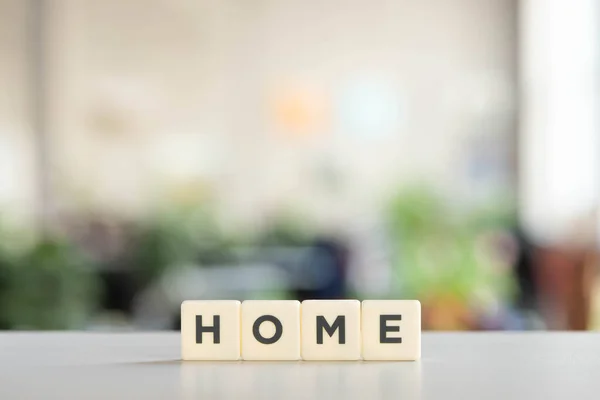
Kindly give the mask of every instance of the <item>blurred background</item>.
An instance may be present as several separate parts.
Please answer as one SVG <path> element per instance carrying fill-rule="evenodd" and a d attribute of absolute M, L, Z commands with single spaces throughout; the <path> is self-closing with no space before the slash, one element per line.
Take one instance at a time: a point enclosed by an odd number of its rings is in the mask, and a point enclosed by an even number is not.
<path fill-rule="evenodd" d="M 594 0 L 355 0 L 351 1 L 253 0 L 0 0 L 0 329 L 178 330 L 180 302 L 186 299 L 416 298 L 422 302 L 424 330 L 600 330 L 600 4 Z"/>

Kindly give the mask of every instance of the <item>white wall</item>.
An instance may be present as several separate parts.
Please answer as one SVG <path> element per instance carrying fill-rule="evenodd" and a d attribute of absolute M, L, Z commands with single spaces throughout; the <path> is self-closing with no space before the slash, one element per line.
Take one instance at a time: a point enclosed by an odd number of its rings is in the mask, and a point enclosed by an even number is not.
<path fill-rule="evenodd" d="M 172 1 L 54 0 L 48 37 L 51 102 L 49 111 L 56 173 L 54 183 L 63 209 L 85 205 L 129 214 L 146 209 L 158 198 L 183 196 L 181 190 L 211 191 L 226 214 L 237 220 L 256 221 L 276 209 L 295 205 L 324 224 L 336 224 L 358 214 L 371 214 L 398 184 L 414 180 L 428 181 L 460 201 L 491 197 L 498 191 L 511 191 L 510 149 L 514 125 L 515 37 L 514 2 L 497 0 L 308 1 Z M 387 136 L 376 126 L 361 136 L 347 132 L 347 126 L 337 120 L 340 93 L 365 79 L 377 86 L 400 108 Z M 314 136 L 289 137 L 271 120 L 270 97 L 276 89 L 295 86 L 315 91 L 325 105 L 328 122 L 316 130 Z M 338 186 L 328 186 L 326 176 L 337 176 Z"/>
<path fill-rule="evenodd" d="M 567 239 L 577 230 L 581 229 L 582 220 L 587 220 L 587 225 L 594 220 L 593 213 L 600 205 L 600 3 L 594 0 L 569 1 L 563 0 L 527 0 L 522 2 L 521 22 L 522 44 L 521 49 L 522 71 L 522 137 L 520 142 L 521 166 L 520 172 L 521 210 L 526 227 L 537 240 L 550 243 Z"/>
<path fill-rule="evenodd" d="M 28 8 L 26 2 L 14 0 L 0 0 L 0 222 L 8 220 L 19 223 L 30 222 L 35 213 L 34 149 L 32 131 L 29 118 L 31 106 L 30 88 L 28 84 L 29 65 L 28 60 Z"/>

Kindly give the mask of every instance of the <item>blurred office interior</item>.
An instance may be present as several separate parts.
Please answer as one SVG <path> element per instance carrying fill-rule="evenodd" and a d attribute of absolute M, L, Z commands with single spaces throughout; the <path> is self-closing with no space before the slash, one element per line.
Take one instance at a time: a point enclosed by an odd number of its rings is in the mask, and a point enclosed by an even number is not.
<path fill-rule="evenodd" d="M 178 330 L 180 302 L 186 299 L 416 298 L 422 302 L 424 330 L 600 330 L 600 3 L 594 0 L 328 0 L 0 0 L 0 329 Z"/>

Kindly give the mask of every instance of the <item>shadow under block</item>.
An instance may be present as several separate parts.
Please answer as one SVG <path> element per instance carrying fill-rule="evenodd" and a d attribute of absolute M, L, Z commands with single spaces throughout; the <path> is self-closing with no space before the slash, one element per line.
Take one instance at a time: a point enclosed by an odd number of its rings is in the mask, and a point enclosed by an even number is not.
<path fill-rule="evenodd" d="M 241 307 L 242 351 L 242 359 L 247 360 L 300 360 L 300 302 L 291 300 L 273 301 L 249 300 L 243 302 Z"/>
<path fill-rule="evenodd" d="M 241 340 L 240 333 L 240 301 L 184 301 L 181 306 L 181 347 L 183 360 L 240 360 L 241 351 L 240 344 Z"/>
<path fill-rule="evenodd" d="M 364 300 L 362 304 L 362 355 L 364 360 L 419 360 L 421 353 L 421 306 L 419 301 L 415 300 Z"/>
<path fill-rule="evenodd" d="M 361 328 L 360 324 L 361 316 L 360 302 L 356 300 L 307 300 L 302 302 L 301 309 L 301 317 L 302 359 L 307 360 L 359 360 L 361 356 Z"/>

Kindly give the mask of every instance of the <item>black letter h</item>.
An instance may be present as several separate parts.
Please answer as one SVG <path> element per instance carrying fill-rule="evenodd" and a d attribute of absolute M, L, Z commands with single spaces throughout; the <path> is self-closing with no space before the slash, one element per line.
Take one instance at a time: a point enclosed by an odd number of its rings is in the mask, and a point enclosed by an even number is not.
<path fill-rule="evenodd" d="M 196 315 L 196 343 L 202 344 L 202 337 L 204 332 L 209 332 L 213 333 L 213 343 L 218 344 L 220 343 L 220 315 L 213 315 L 213 327 L 207 326 L 206 327 L 202 325 L 202 315 Z"/>

